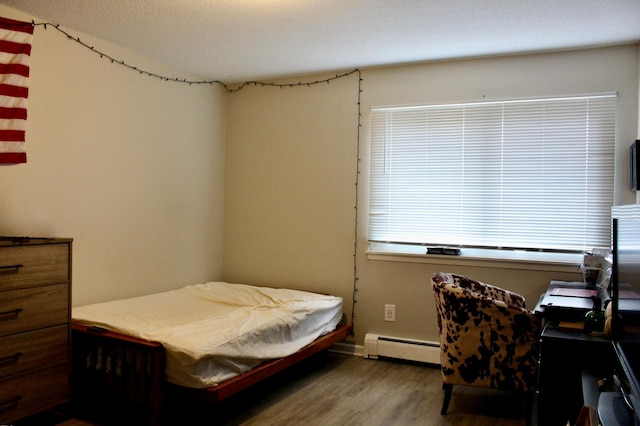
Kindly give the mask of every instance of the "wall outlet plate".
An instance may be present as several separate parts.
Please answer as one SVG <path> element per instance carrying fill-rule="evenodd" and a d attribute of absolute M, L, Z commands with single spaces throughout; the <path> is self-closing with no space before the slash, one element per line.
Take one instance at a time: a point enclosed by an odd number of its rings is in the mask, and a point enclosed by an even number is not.
<path fill-rule="evenodd" d="M 395 321 L 395 305 L 387 304 L 385 304 L 385 306 L 384 317 L 385 321 Z"/>

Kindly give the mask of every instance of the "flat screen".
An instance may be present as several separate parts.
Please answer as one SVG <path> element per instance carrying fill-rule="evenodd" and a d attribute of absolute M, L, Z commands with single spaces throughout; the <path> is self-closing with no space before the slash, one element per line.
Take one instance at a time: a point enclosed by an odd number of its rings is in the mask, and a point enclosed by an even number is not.
<path fill-rule="evenodd" d="M 613 340 L 619 366 L 617 372 L 621 381 L 621 386 L 627 406 L 636 414 L 636 421 L 640 412 L 640 383 L 638 379 L 640 375 L 640 205 L 613 207 L 612 212 L 612 248 L 613 258 L 611 288 L 611 299 L 613 316 L 612 320 Z"/>
<path fill-rule="evenodd" d="M 613 234 L 613 270 L 612 279 L 613 285 L 611 290 L 612 302 L 616 303 L 616 307 L 622 319 L 622 323 L 630 326 L 635 325 L 640 325 L 640 205 L 613 207 L 613 224 L 612 228 Z"/>

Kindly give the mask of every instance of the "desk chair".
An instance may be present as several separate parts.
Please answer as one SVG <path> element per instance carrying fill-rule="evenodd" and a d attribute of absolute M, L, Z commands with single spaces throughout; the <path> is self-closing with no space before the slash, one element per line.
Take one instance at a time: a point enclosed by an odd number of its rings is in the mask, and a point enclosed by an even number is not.
<path fill-rule="evenodd" d="M 445 393 L 441 413 L 445 416 L 452 394 L 453 384 L 522 392 L 525 403 L 525 420 L 531 419 L 531 403 L 537 379 L 538 343 L 541 321 L 525 308 L 525 300 L 521 295 L 459 275 L 439 272 L 432 275 L 432 284 L 440 333 L 441 369 Z"/>

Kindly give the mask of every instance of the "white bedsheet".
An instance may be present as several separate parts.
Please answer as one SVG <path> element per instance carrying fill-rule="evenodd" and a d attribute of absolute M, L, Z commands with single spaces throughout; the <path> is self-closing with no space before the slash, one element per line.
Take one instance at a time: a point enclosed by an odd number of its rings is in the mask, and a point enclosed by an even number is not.
<path fill-rule="evenodd" d="M 342 298 L 289 289 L 281 289 L 220 282 L 191 285 L 176 290 L 139 297 L 72 308 L 72 317 L 75 323 L 100 326 L 113 331 L 161 343 L 167 351 L 167 380 L 178 385 L 195 388 L 210 387 L 252 368 L 266 360 L 283 357 L 294 353 L 320 336 L 335 329 L 342 317 Z"/>

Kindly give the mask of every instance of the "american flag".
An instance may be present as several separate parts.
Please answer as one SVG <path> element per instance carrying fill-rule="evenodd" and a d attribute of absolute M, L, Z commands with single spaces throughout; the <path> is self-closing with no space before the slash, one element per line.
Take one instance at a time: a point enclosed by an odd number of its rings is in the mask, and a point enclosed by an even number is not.
<path fill-rule="evenodd" d="M 0 17 L 0 163 L 9 163 L 13 164 L 26 162 L 25 139 L 25 133 L 27 114 L 29 63 L 34 25 L 30 23 L 18 21 Z"/>

